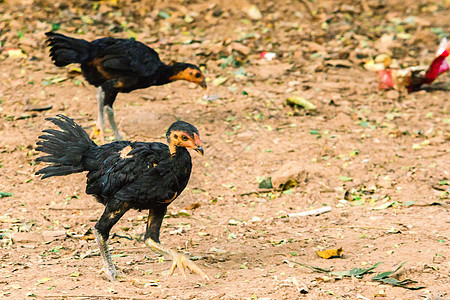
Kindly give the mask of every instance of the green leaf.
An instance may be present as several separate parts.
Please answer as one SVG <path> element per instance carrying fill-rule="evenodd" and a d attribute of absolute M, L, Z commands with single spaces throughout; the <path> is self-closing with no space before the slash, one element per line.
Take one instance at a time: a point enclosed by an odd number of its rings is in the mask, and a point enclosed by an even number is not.
<path fill-rule="evenodd" d="M 416 290 L 424 288 L 424 286 L 410 287 L 406 285 L 413 283 L 417 283 L 418 282 L 411 279 L 405 279 L 401 281 L 398 280 L 394 278 L 388 277 L 390 276 L 398 271 L 403 265 L 407 263 L 407 261 L 406 261 L 402 263 L 393 271 L 389 271 L 381 273 L 375 276 L 370 280 L 374 281 L 383 282 L 383 283 L 401 287 L 412 290 Z"/>
<path fill-rule="evenodd" d="M 61 25 L 58 23 L 52 23 L 51 26 L 51 28 L 52 26 L 51 31 L 56 31 L 60 29 Z"/>
<path fill-rule="evenodd" d="M 350 277 L 355 276 L 353 277 L 361 278 L 364 274 L 368 273 L 382 263 L 383 262 L 379 262 L 370 267 L 365 269 L 355 268 L 349 271 L 334 271 L 330 273 L 331 275 L 341 277 Z"/>
<path fill-rule="evenodd" d="M 0 190 L 0 199 L 3 198 L 10 197 L 14 195 L 13 193 L 5 192 L 1 192 Z"/>
<path fill-rule="evenodd" d="M 313 266 L 311 266 L 301 263 L 295 261 L 291 261 L 291 262 L 307 268 L 323 273 L 329 273 L 332 271 L 329 269 L 325 269 Z"/>
<path fill-rule="evenodd" d="M 414 205 L 415 201 L 411 200 L 410 201 L 404 202 L 402 205 L 406 207 L 408 207 Z"/>
<path fill-rule="evenodd" d="M 341 181 L 348 182 L 354 180 L 352 178 L 344 176 L 339 176 L 339 178 Z"/>
<path fill-rule="evenodd" d="M 365 274 L 369 272 L 379 266 L 383 262 L 379 262 L 370 267 L 365 269 L 353 268 L 355 269 L 350 270 L 350 276 L 361 277 Z"/>
<path fill-rule="evenodd" d="M 394 278 L 384 278 L 379 280 L 378 281 L 395 286 L 396 286 L 411 290 L 416 290 L 421 289 L 426 287 L 424 286 L 418 286 L 412 287 L 406 286 L 413 283 L 417 283 L 418 282 L 410 279 L 407 279 L 400 281 Z"/>
<path fill-rule="evenodd" d="M 436 34 L 437 36 L 438 34 L 439 39 L 441 39 L 448 36 L 447 35 L 447 34 L 443 28 L 438 27 L 434 27 L 430 29 L 430 31 Z"/>
<path fill-rule="evenodd" d="M 350 276 L 350 271 L 335 271 L 331 273 L 331 275 L 339 277 L 346 277 L 344 276 L 350 277 L 351 275 Z"/>
<path fill-rule="evenodd" d="M 375 268 L 379 266 L 382 262 L 375 263 L 374 265 L 370 267 L 365 269 L 355 268 L 349 271 L 331 271 L 331 269 L 325 269 L 300 263 L 295 261 L 290 261 L 292 262 L 299 265 L 313 270 L 319 272 L 323 273 L 327 273 L 333 276 L 342 277 L 350 277 L 354 276 L 355 277 L 360 278 L 365 274 L 370 272 Z"/>
<path fill-rule="evenodd" d="M 179 212 L 175 215 L 180 216 L 184 216 L 188 217 L 191 216 L 187 211 L 183 211 L 183 210 Z"/>
<path fill-rule="evenodd" d="M 385 278 L 393 274 L 399 270 L 403 265 L 407 263 L 407 261 L 406 261 L 402 263 L 393 271 L 389 271 L 381 273 L 377 275 L 372 278 L 373 281 L 376 281 L 380 279 Z"/>
<path fill-rule="evenodd" d="M 122 257 L 126 257 L 129 255 L 122 253 L 118 254 L 111 255 L 112 258 Z"/>
<path fill-rule="evenodd" d="M 264 189 L 269 189 L 273 188 L 273 183 L 272 185 L 271 177 L 267 177 L 269 178 L 263 179 L 263 180 L 259 182 L 259 188 Z"/>
<path fill-rule="evenodd" d="M 158 13 L 158 17 L 160 17 L 162 19 L 166 19 L 170 18 L 170 14 L 167 12 L 163 10 L 160 10 Z"/>

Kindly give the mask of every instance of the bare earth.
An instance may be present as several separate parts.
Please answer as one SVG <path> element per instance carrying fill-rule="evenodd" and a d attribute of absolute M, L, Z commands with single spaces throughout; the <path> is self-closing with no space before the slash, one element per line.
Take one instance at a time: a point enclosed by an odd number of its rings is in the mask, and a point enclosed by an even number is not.
<path fill-rule="evenodd" d="M 363 69 L 360 65 L 378 54 L 386 52 L 404 66 L 430 63 L 442 34 L 450 33 L 449 1 L 405 1 L 378 1 L 316 1 L 256 2 L 263 19 L 251 20 L 243 8 L 207 1 L 163 2 L 151 7 L 129 1 L 106 2 L 80 1 L 80 6 L 43 1 L 0 1 L 0 35 L 2 44 L 0 83 L 0 190 L 3 194 L 0 218 L 0 299 L 359 299 L 450 299 L 449 136 L 450 101 L 450 77 L 448 72 L 424 90 L 409 94 L 378 90 L 377 74 Z M 84 173 L 41 181 L 34 173 L 42 166 L 35 165 L 37 137 L 43 129 L 51 127 L 44 117 L 62 113 L 73 118 L 90 132 L 97 115 L 95 88 L 86 84 L 73 67 L 58 68 L 53 65 L 43 44 L 44 33 L 51 28 L 51 23 L 61 23 L 61 32 L 89 40 L 103 36 L 128 37 L 136 33 L 137 39 L 157 49 L 163 61 L 187 61 L 204 66 L 209 86 L 207 92 L 184 82 L 119 95 L 115 105 L 117 122 L 128 140 L 161 141 L 168 126 L 177 119 L 187 120 L 199 128 L 205 147 L 205 157 L 192 153 L 194 168 L 188 188 L 171 206 L 162 227 L 161 240 L 164 245 L 190 255 L 212 277 L 209 282 L 189 273 L 186 280 L 180 275 L 167 276 L 171 262 L 155 255 L 139 239 L 145 228 L 146 212 L 129 211 L 113 229 L 110 244 L 116 265 L 130 280 L 123 282 L 108 282 L 102 274 L 98 249 L 89 231 L 103 211 L 103 207 L 85 193 Z M 283 193 L 258 188 L 259 181 L 288 169 L 299 173 L 300 185 Z M 408 262 L 392 277 L 417 281 L 409 286 L 425 286 L 417 291 L 371 281 L 379 272 L 392 271 L 404 261 Z M 308 269 L 292 262 L 339 271 L 370 267 L 378 262 L 384 262 L 362 278 L 338 277 Z M 314 112 L 285 105 L 289 96 L 301 96 L 318 106 Z M 331 205 L 331 212 L 309 217 L 291 218 L 287 214 L 315 209 Z M 342 257 L 326 260 L 319 257 L 315 251 L 341 247 L 344 251 Z M 7 57 L 6 49 L 21 48 L 26 58 Z M 268 63 L 259 59 L 262 51 L 275 52 L 278 56 Z M 380 41 L 381 36 L 392 33 L 405 33 L 390 43 Z M 42 112 L 26 111 L 27 105 L 53 108 Z M 310 15 L 304 3 L 310 7 L 316 17 Z"/>

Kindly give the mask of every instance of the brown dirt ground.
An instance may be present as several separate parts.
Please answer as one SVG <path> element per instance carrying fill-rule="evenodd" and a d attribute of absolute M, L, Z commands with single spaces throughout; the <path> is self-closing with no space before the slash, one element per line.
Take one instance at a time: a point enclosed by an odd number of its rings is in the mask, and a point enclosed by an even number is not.
<path fill-rule="evenodd" d="M 449 74 L 443 74 L 432 87 L 405 96 L 392 91 L 379 91 L 376 75 L 361 68 L 364 59 L 377 54 L 376 41 L 395 20 L 416 16 L 416 25 L 406 28 L 411 37 L 390 48 L 392 56 L 408 64 L 429 63 L 440 39 L 430 29 L 439 28 L 450 33 L 449 1 L 363 1 L 373 13 L 352 2 L 305 2 L 320 13 L 312 20 L 302 2 L 288 1 L 280 5 L 267 1 L 257 3 L 263 15 L 263 20 L 249 22 L 237 8 L 201 1 L 172 5 L 170 11 L 175 17 L 158 21 L 155 10 L 171 6 L 163 1 L 140 25 L 127 24 L 137 33 L 138 39 L 156 47 L 164 60 L 182 60 L 202 64 L 210 81 L 207 92 L 182 82 L 119 95 L 115 104 L 116 118 L 128 140 L 161 141 L 168 126 L 179 117 L 196 125 L 206 146 L 204 158 L 193 154 L 193 173 L 187 189 L 170 207 L 161 232 L 162 243 L 168 247 L 191 254 L 213 280 L 206 282 L 195 276 L 166 275 L 171 262 L 154 255 L 137 239 L 145 228 L 145 212 L 131 211 L 114 227 L 110 243 L 116 264 L 123 273 L 136 280 L 132 282 L 108 282 L 99 271 L 101 264 L 95 241 L 83 238 L 102 212 L 102 206 L 84 193 L 84 174 L 41 180 L 33 174 L 42 166 L 34 165 L 36 137 L 50 124 L 43 119 L 61 112 L 72 117 L 89 131 L 96 117 L 95 87 L 83 84 L 81 74 L 68 75 L 68 69 L 52 66 L 42 42 L 50 22 L 62 22 L 62 31 L 73 35 L 76 27 L 88 32 L 78 37 L 89 39 L 106 35 L 126 37 L 126 32 L 111 33 L 111 28 L 130 17 L 129 8 L 120 10 L 101 4 L 102 13 L 121 12 L 98 21 L 98 12 L 91 9 L 93 1 L 74 7 L 42 1 L 33 5 L 12 1 L 0 2 L 1 22 L 0 31 L 4 48 L 20 46 L 27 55 L 27 60 L 1 56 L 0 91 L 0 191 L 15 194 L 2 199 L 0 218 L 0 297 L 12 299 L 33 298 L 62 299 L 364 299 L 449 299 L 450 294 L 449 148 Z M 425 289 L 411 290 L 372 282 L 370 273 L 362 278 L 336 278 L 296 265 L 290 261 L 337 270 L 360 268 L 383 262 L 374 273 L 392 270 L 401 262 L 408 261 L 395 278 L 411 278 Z M 307 172 L 307 179 L 287 193 L 262 193 L 257 181 L 287 167 Z M 250 55 L 236 55 L 246 73 L 244 77 L 234 76 L 234 66 L 221 67 L 220 56 L 227 56 L 228 46 L 234 40 L 249 47 Z M 317 105 L 317 111 L 310 113 L 285 105 L 285 98 L 299 94 Z M 303 218 L 283 218 L 289 213 L 319 208 L 325 205 L 332 206 L 332 212 Z M 327 260 L 318 257 L 314 251 L 340 247 L 345 250 L 342 258 Z M 261 50 L 275 51 L 279 57 L 268 63 L 259 62 L 258 56 Z M 54 105 L 50 111 L 26 112 L 27 103 L 39 106 Z M 184 23 L 180 13 L 197 12 L 192 23 Z M 187 215 L 177 214 L 194 203 L 201 204 Z M 338 59 L 346 61 L 350 68 L 327 64 Z M 216 86 L 212 82 L 220 76 L 229 78 L 224 84 Z M 373 209 L 390 201 L 396 201 L 389 209 Z M 205 101 L 204 95 L 219 95 L 219 100 Z M 94 18 L 95 22 L 80 18 L 81 12 Z M 256 33 L 256 37 L 239 40 L 248 33 Z M 17 32 L 21 29 L 25 35 L 19 39 Z M 299 293 L 306 286 L 308 294 Z"/>

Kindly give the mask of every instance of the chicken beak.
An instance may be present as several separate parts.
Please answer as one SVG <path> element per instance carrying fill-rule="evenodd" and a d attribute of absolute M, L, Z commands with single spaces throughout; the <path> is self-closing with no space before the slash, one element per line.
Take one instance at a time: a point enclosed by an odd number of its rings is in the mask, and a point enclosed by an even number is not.
<path fill-rule="evenodd" d="M 207 85 L 205 79 L 203 81 L 198 84 L 205 90 L 207 89 Z"/>
<path fill-rule="evenodd" d="M 196 151 L 201 155 L 203 156 L 204 154 L 204 150 L 202 146 L 197 146 L 199 147 L 195 148 L 195 152 Z"/>

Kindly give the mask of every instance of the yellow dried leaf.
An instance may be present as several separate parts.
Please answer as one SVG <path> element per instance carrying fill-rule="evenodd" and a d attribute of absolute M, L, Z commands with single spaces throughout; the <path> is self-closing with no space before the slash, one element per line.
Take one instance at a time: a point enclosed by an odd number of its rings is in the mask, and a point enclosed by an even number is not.
<path fill-rule="evenodd" d="M 74 74 L 81 74 L 82 72 L 81 68 L 77 66 L 70 66 L 68 69 L 68 73 L 76 75 Z"/>
<path fill-rule="evenodd" d="M 389 55 L 383 54 L 379 54 L 375 59 L 375 63 L 382 63 L 386 68 L 390 66 L 392 61 L 391 57 Z"/>
<path fill-rule="evenodd" d="M 35 284 L 38 285 L 42 284 L 51 280 L 51 278 L 47 277 L 45 278 L 43 278 L 39 280 L 37 280 L 39 281 Z"/>
<path fill-rule="evenodd" d="M 369 71 L 373 71 L 375 72 L 380 70 L 384 70 L 385 68 L 385 67 L 384 63 L 375 63 L 374 60 L 369 60 L 371 61 L 366 62 L 363 67 L 367 70 Z"/>
<path fill-rule="evenodd" d="M 289 105 L 297 105 L 302 107 L 306 110 L 315 110 L 316 108 L 316 106 L 311 102 L 307 100 L 303 97 L 290 97 L 286 99 L 286 103 Z"/>
<path fill-rule="evenodd" d="M 12 58 L 18 59 L 27 58 L 27 55 L 20 49 L 9 49 L 5 51 L 8 56 Z"/>
<path fill-rule="evenodd" d="M 333 280 L 334 278 L 326 276 L 322 276 L 320 277 L 316 277 L 316 281 L 319 282 L 329 282 Z"/>
<path fill-rule="evenodd" d="M 262 17 L 262 15 L 259 9 L 254 5 L 250 5 L 247 9 L 247 15 L 253 20 L 260 20 Z"/>
<path fill-rule="evenodd" d="M 327 259 L 335 257 L 340 257 L 343 251 L 342 247 L 338 249 L 330 249 L 322 251 L 316 251 L 317 254 L 322 258 Z"/>

